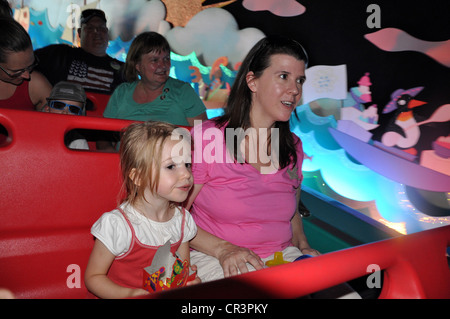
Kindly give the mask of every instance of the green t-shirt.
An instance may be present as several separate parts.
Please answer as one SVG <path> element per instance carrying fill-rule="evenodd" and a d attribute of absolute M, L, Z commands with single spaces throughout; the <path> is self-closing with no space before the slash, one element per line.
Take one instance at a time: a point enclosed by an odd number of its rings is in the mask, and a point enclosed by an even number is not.
<path fill-rule="evenodd" d="M 199 115 L 206 111 L 205 106 L 195 91 L 188 83 L 169 77 L 164 87 L 162 94 L 153 101 L 148 103 L 138 103 L 134 101 L 133 96 L 134 91 L 138 83 L 137 81 L 130 83 L 123 83 L 117 87 L 111 97 L 103 114 L 104 117 L 109 118 L 125 119 L 129 120 L 144 121 L 150 120 L 168 122 L 176 125 L 189 126 L 187 118 L 191 118 Z"/>

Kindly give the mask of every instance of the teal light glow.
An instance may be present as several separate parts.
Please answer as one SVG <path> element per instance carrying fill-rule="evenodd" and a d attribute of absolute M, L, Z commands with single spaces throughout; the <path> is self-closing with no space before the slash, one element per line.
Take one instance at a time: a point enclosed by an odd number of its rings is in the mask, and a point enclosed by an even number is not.
<path fill-rule="evenodd" d="M 328 131 L 328 127 L 336 128 L 336 121 L 333 116 L 323 117 L 315 115 L 307 104 L 297 107 L 297 118 L 294 114 L 291 118 L 291 130 L 301 138 L 304 151 L 307 156 L 303 164 L 303 172 L 319 172 L 326 186 L 332 189 L 336 194 L 355 201 L 374 201 L 379 214 L 389 223 L 403 223 L 407 233 L 415 232 L 430 228 L 437 227 L 435 225 L 421 221 L 423 214 L 412 205 L 406 196 L 404 185 L 393 181 L 373 171 L 350 158 L 344 150 L 334 140 Z"/>
<path fill-rule="evenodd" d="M 185 56 L 179 55 L 173 52 L 172 51 L 170 55 L 171 61 L 176 63 L 179 62 L 187 62 L 191 65 L 196 67 L 199 69 L 200 73 L 205 75 L 210 73 L 211 67 L 205 66 L 200 63 L 195 52 L 194 51 L 190 53 L 190 54 Z"/>

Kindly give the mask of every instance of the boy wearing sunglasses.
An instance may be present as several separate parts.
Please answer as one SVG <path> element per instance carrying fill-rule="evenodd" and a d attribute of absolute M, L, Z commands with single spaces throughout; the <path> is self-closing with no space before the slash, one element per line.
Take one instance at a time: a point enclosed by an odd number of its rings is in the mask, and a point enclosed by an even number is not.
<path fill-rule="evenodd" d="M 43 107 L 42 111 L 45 112 L 62 114 L 73 115 L 85 115 L 86 95 L 84 90 L 80 84 L 63 81 L 56 84 L 53 88 L 50 95 L 47 99 L 47 104 Z M 72 149 L 89 149 L 87 141 L 80 133 L 75 130 L 71 130 L 64 136 L 65 145 Z"/>
<path fill-rule="evenodd" d="M 46 112 L 63 114 L 80 115 L 85 115 L 85 111 L 86 97 L 84 89 L 78 84 L 69 82 L 61 81 L 54 86 L 49 97 L 47 99 L 47 104 L 44 106 L 43 111 Z"/>

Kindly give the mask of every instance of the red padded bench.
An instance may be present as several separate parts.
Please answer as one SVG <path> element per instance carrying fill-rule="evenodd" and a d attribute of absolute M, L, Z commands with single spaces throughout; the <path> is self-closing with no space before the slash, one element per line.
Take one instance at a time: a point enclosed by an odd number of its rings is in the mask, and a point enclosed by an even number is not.
<path fill-rule="evenodd" d="M 83 276 L 86 265 L 93 243 L 93 238 L 89 231 L 91 226 L 101 214 L 114 208 L 117 204 L 120 182 L 118 154 L 70 150 L 64 144 L 63 135 L 73 128 L 113 131 L 118 131 L 129 125 L 129 121 L 88 117 L 70 116 L 35 112 L 0 109 L 0 125 L 4 126 L 12 138 L 12 142 L 5 146 L 0 146 L 0 169 L 1 173 L 0 202 L 0 288 L 8 288 L 19 298 L 83 298 L 86 294 Z M 71 287 L 77 284 L 77 269 L 81 269 L 81 288 L 68 288 L 67 281 Z"/>
<path fill-rule="evenodd" d="M 184 298 L 188 295 L 190 299 L 203 298 L 237 299 L 244 298 L 261 299 L 274 298 L 279 299 L 286 298 L 298 298 L 353 279 L 368 275 L 367 280 L 372 284 L 377 284 L 377 275 L 383 276 L 379 299 L 450 299 L 450 271 L 446 255 L 446 250 L 450 245 L 450 226 L 443 226 L 438 228 L 341 250 L 325 254 L 320 256 L 278 266 L 229 278 L 151 295 L 145 298 Z"/>
<path fill-rule="evenodd" d="M 110 98 L 110 95 L 102 94 L 100 93 L 86 92 L 86 98 L 92 102 L 92 109 L 86 111 L 86 115 L 92 117 L 103 117 L 103 113 L 105 109 Z"/>

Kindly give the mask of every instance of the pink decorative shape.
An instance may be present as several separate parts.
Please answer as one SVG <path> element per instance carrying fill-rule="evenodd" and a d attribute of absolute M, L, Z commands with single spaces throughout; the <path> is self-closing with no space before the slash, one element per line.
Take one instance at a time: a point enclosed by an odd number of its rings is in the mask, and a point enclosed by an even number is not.
<path fill-rule="evenodd" d="M 366 34 L 364 37 L 372 43 L 382 50 L 390 52 L 409 51 L 416 51 L 427 55 L 438 62 L 447 67 L 450 67 L 450 40 L 442 41 L 427 41 L 418 39 L 399 29 L 393 28 L 385 28 L 370 34 Z"/>
<path fill-rule="evenodd" d="M 269 11 L 275 15 L 284 17 L 288 17 L 297 16 L 302 14 L 307 10 L 304 6 L 297 2 L 293 0 L 243 0 L 243 6 L 247 9 L 251 11 L 262 11 L 266 10 Z"/>

